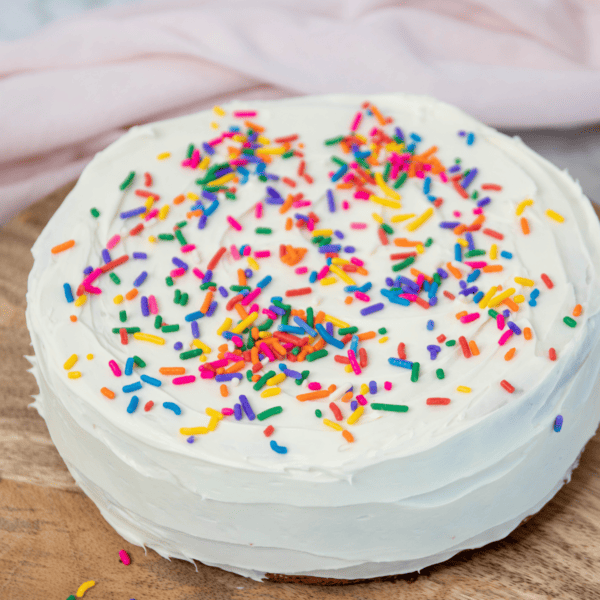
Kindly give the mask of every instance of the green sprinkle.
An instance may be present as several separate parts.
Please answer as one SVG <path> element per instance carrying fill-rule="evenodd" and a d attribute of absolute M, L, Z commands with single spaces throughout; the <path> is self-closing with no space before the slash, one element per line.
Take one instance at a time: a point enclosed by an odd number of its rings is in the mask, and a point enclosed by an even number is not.
<path fill-rule="evenodd" d="M 444 379 L 445 375 L 444 370 L 440 368 L 436 370 L 436 375 L 439 380 Z"/>
<path fill-rule="evenodd" d="M 264 323 L 256 327 L 260 331 L 264 331 L 270 329 L 273 323 L 273 320 L 271 319 L 267 319 Z"/>
<path fill-rule="evenodd" d="M 397 189 L 401 187 L 404 183 L 406 180 L 408 175 L 407 172 L 403 172 L 394 184 L 394 188 Z"/>
<path fill-rule="evenodd" d="M 369 406 L 374 410 L 378 410 L 394 412 L 408 412 L 409 407 L 405 405 L 393 404 L 373 403 Z"/>
<path fill-rule="evenodd" d="M 315 410 L 315 414 L 317 418 L 321 418 L 322 417 L 322 413 L 321 410 L 317 409 Z"/>
<path fill-rule="evenodd" d="M 255 233 L 257 234 L 261 234 L 266 235 L 272 234 L 272 230 L 271 228 L 263 227 L 259 227 L 255 229 Z"/>
<path fill-rule="evenodd" d="M 387 329 L 385 327 L 381 327 L 383 328 L 378 329 L 378 333 L 381 335 L 385 335 L 387 333 Z"/>
<path fill-rule="evenodd" d="M 290 314 L 291 313 L 287 312 L 285 314 L 281 316 L 281 323 L 285 325 L 288 325 L 289 323 Z"/>
<path fill-rule="evenodd" d="M 282 158 L 285 159 L 291 158 L 294 154 L 294 151 L 292 150 L 281 155 Z"/>
<path fill-rule="evenodd" d="M 256 415 L 256 418 L 260 421 L 262 421 L 270 417 L 283 412 L 283 410 L 282 406 L 275 406 Z"/>
<path fill-rule="evenodd" d="M 181 292 L 179 289 L 175 289 L 174 296 L 174 303 L 179 304 L 181 299 Z"/>
<path fill-rule="evenodd" d="M 493 309 L 489 309 L 488 312 L 489 316 L 493 317 L 491 318 L 496 318 L 499 313 Z"/>
<path fill-rule="evenodd" d="M 464 253 L 465 258 L 469 258 L 477 256 L 481 256 L 486 254 L 486 250 L 480 249 L 476 249 L 474 250 L 470 250 Z"/>
<path fill-rule="evenodd" d="M 187 245 L 187 241 L 180 230 L 181 229 L 176 229 L 175 231 L 175 235 L 182 246 Z"/>
<path fill-rule="evenodd" d="M 179 228 L 182 228 L 186 226 L 188 223 L 188 221 L 183 220 L 185 221 L 181 221 L 177 223 L 176 222 L 176 226 Z"/>
<path fill-rule="evenodd" d="M 340 166 L 347 166 L 347 163 L 338 157 L 333 156 L 332 155 L 331 160 Z"/>
<path fill-rule="evenodd" d="M 169 276 L 167 276 L 165 280 L 166 281 L 166 285 L 170 287 L 174 285 L 174 283 L 173 279 Z"/>
<path fill-rule="evenodd" d="M 183 293 L 182 292 L 181 297 L 179 304 L 182 306 L 186 306 L 188 302 L 189 298 L 189 297 L 188 293 Z"/>
<path fill-rule="evenodd" d="M 120 333 L 120 330 L 123 329 L 129 334 L 140 332 L 142 330 L 138 327 L 128 327 L 124 328 L 119 327 L 115 328 L 112 328 L 113 335 L 114 334 L 116 334 Z"/>
<path fill-rule="evenodd" d="M 125 322 L 127 321 L 127 315 L 126 310 L 121 310 L 119 313 L 119 317 L 120 321 L 124 323 Z"/>
<path fill-rule="evenodd" d="M 396 272 L 404 269 L 414 263 L 416 259 L 414 256 L 410 256 L 401 262 L 396 264 L 392 266 L 392 270 Z"/>
<path fill-rule="evenodd" d="M 438 286 L 441 285 L 441 278 L 439 274 L 439 273 L 436 272 L 433 276 L 433 278 L 434 282 L 438 284 Z"/>
<path fill-rule="evenodd" d="M 294 354 L 296 356 L 301 352 L 301 348 L 297 346 L 296 346 L 291 350 L 292 354 Z"/>
<path fill-rule="evenodd" d="M 249 335 L 246 343 L 246 347 L 249 349 L 253 348 L 255 346 L 255 342 L 254 338 L 250 335 Z"/>
<path fill-rule="evenodd" d="M 92 208 L 90 211 L 93 217 L 98 218 L 100 216 L 100 212 L 95 208 Z"/>
<path fill-rule="evenodd" d="M 478 197 L 478 191 L 476 190 L 472 193 L 471 198 L 472 199 L 477 199 Z"/>
<path fill-rule="evenodd" d="M 203 291 L 209 288 L 210 287 L 212 287 L 217 288 L 216 283 L 212 282 L 205 282 L 200 285 L 199 289 Z"/>
<path fill-rule="evenodd" d="M 116 284 L 119 285 L 121 282 L 120 278 L 114 273 L 111 272 L 109 275 L 110 279 Z"/>
<path fill-rule="evenodd" d="M 194 349 L 180 353 L 179 356 L 180 359 L 184 360 L 199 356 L 203 353 L 203 350 L 199 348 L 195 349 Z"/>
<path fill-rule="evenodd" d="M 190 143 L 187 149 L 186 154 L 186 158 L 191 158 L 195 148 L 194 144 Z"/>
<path fill-rule="evenodd" d="M 233 285 L 228 288 L 232 291 L 239 292 L 242 290 L 246 290 L 250 291 L 252 287 L 248 286 L 237 285 Z"/>
<path fill-rule="evenodd" d="M 287 304 L 283 304 L 281 301 L 277 300 L 273 300 L 272 303 L 276 306 L 286 311 L 287 312 L 291 311 L 291 305 Z"/>
<path fill-rule="evenodd" d="M 138 356 L 134 355 L 133 358 L 135 364 L 141 368 L 145 368 L 146 366 L 146 362 Z"/>
<path fill-rule="evenodd" d="M 171 325 L 166 325 L 162 326 L 162 332 L 167 333 L 179 331 L 180 328 L 179 324 L 175 324 Z"/>
<path fill-rule="evenodd" d="M 302 378 L 304 380 L 310 375 L 310 371 L 309 370 L 305 370 L 301 372 Z"/>
<path fill-rule="evenodd" d="M 338 329 L 338 334 L 343 335 L 349 334 L 353 334 L 358 332 L 358 327 L 354 326 L 343 328 Z"/>
<path fill-rule="evenodd" d="M 381 227 L 386 233 L 391 235 L 392 233 L 393 235 L 394 231 L 391 226 L 388 225 L 382 222 Z"/>
<path fill-rule="evenodd" d="M 77 596 L 71 595 L 65 600 L 77 600 L 76 597 Z"/>
<path fill-rule="evenodd" d="M 314 325 L 314 312 L 312 307 L 308 307 L 306 311 L 307 322 L 308 326 L 312 328 Z"/>
<path fill-rule="evenodd" d="M 426 247 L 430 247 L 432 245 L 433 241 L 434 240 L 430 237 L 425 241 L 424 246 Z M 439 278 L 439 275 L 438 276 Z"/>
<path fill-rule="evenodd" d="M 154 324 L 155 329 L 160 329 L 162 325 L 162 318 L 160 315 L 156 315 L 155 319 Z"/>
<path fill-rule="evenodd" d="M 259 391 L 266 384 L 267 380 L 276 375 L 276 371 L 270 370 L 272 371 L 269 371 L 265 374 L 258 380 L 256 382 L 253 386 L 254 391 Z"/>
<path fill-rule="evenodd" d="M 447 340 L 445 344 L 446 346 L 451 347 L 455 345 L 456 345 L 456 340 Z"/>
<path fill-rule="evenodd" d="M 413 362 L 411 372 L 411 382 L 417 382 L 419 377 L 420 362 Z"/>
<path fill-rule="evenodd" d="M 226 191 L 225 193 L 225 197 L 230 200 L 236 200 L 237 198 L 235 194 L 229 191 Z"/>
<path fill-rule="evenodd" d="M 391 168 L 391 164 L 392 163 L 388 162 L 385 167 L 383 175 L 383 178 L 385 182 L 388 182 Z"/>
<path fill-rule="evenodd" d="M 171 241 L 175 239 L 174 235 L 170 234 L 158 234 L 158 239 L 167 241 Z"/>
<path fill-rule="evenodd" d="M 268 179 L 266 175 L 262 174 L 259 176 L 259 180 L 264 182 L 268 181 Z"/>
<path fill-rule="evenodd" d="M 324 144 L 329 146 L 330 145 L 334 145 L 339 143 L 344 140 L 345 136 L 341 135 L 341 136 L 336 137 L 325 140 Z"/>
<path fill-rule="evenodd" d="M 568 316 L 565 316 L 563 320 L 565 324 L 572 328 L 574 328 L 577 324 L 577 322 L 575 320 Z"/>
<path fill-rule="evenodd" d="M 252 382 L 252 379 L 253 373 L 251 369 L 248 369 L 246 373 L 247 380 L 250 382 Z"/>
<path fill-rule="evenodd" d="M 126 189 L 131 183 L 133 180 L 135 176 L 135 172 L 133 171 L 129 173 L 129 174 L 121 184 L 120 183 L 119 189 L 122 191 Z"/>
<path fill-rule="evenodd" d="M 329 354 L 327 350 L 323 349 L 319 350 L 311 353 L 306 356 L 306 360 L 310 362 L 314 362 L 313 361 L 326 356 Z"/>

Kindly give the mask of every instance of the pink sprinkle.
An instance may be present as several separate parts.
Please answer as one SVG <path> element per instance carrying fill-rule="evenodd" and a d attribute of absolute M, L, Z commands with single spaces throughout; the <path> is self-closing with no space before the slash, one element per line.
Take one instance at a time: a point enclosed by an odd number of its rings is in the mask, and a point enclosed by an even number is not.
<path fill-rule="evenodd" d="M 417 277 L 417 279 L 416 283 L 419 288 L 421 288 L 425 279 L 425 278 L 424 274 L 420 273 L 419 274 Z"/>
<path fill-rule="evenodd" d="M 248 311 L 250 314 L 254 312 L 258 312 L 259 308 L 258 304 L 254 303 L 249 309 Z"/>
<path fill-rule="evenodd" d="M 350 208 L 350 204 L 346 201 L 344 200 L 342 203 L 342 209 L 344 210 L 348 210 Z"/>
<path fill-rule="evenodd" d="M 268 250 L 265 250 L 261 251 L 255 251 L 254 256 L 256 258 L 266 258 L 271 256 L 271 252 Z"/>
<path fill-rule="evenodd" d="M 362 119 L 362 113 L 358 112 L 354 118 L 350 128 L 351 131 L 355 131 L 357 130 Z"/>
<path fill-rule="evenodd" d="M 191 165 L 191 159 L 185 159 L 181 162 L 181 166 L 183 167 L 186 167 Z"/>
<path fill-rule="evenodd" d="M 237 347 L 241 347 L 243 345 L 243 341 L 241 337 L 237 336 L 234 336 L 231 338 L 233 342 Z"/>
<path fill-rule="evenodd" d="M 352 181 L 354 177 L 354 175 L 350 172 L 349 172 L 341 178 L 343 183 L 348 183 Z M 333 176 L 334 172 L 330 173 L 330 177 Z"/>
<path fill-rule="evenodd" d="M 374 127 L 370 130 L 369 135 L 369 136 L 373 136 L 377 133 L 377 129 L 378 128 Z"/>
<path fill-rule="evenodd" d="M 261 342 L 260 347 L 259 347 L 262 353 L 266 355 L 269 359 L 270 363 L 276 360 L 275 356 L 269 347 L 263 342 Z"/>
<path fill-rule="evenodd" d="M 447 183 L 448 179 L 445 173 L 443 172 L 442 171 L 439 175 L 442 182 Z"/>
<path fill-rule="evenodd" d="M 193 270 L 194 275 L 200 279 L 204 279 L 204 275 L 202 271 L 201 271 L 196 267 L 194 267 Z"/>
<path fill-rule="evenodd" d="M 322 386 L 321 385 L 320 383 L 316 382 L 312 382 L 308 384 L 308 388 L 311 390 L 320 390 Z"/>
<path fill-rule="evenodd" d="M 234 117 L 240 118 L 253 117 L 257 116 L 257 112 L 255 111 L 234 111 L 233 114 Z"/>
<path fill-rule="evenodd" d="M 474 209 L 473 210 L 473 214 L 478 215 L 482 214 L 483 213 L 483 209 L 482 207 L 478 207 Z"/>
<path fill-rule="evenodd" d="M 224 137 L 225 136 L 220 136 L 222 137 L 216 138 L 214 139 L 208 142 L 208 143 L 210 146 L 214 146 L 219 144 L 223 141 Z"/>
<path fill-rule="evenodd" d="M 360 405 L 365 406 L 368 402 L 366 398 L 361 394 L 356 395 L 356 399 Z"/>
<path fill-rule="evenodd" d="M 197 245 L 193 244 L 186 244 L 186 245 L 180 247 L 182 253 L 187 253 L 195 249 Z"/>
<path fill-rule="evenodd" d="M 251 248 L 250 246 L 246 246 L 244 249 L 243 254 L 245 257 L 249 256 L 251 252 Z"/>
<path fill-rule="evenodd" d="M 461 212 L 459 211 L 453 211 L 453 216 L 457 218 L 459 218 L 461 216 Z"/>
<path fill-rule="evenodd" d="M 114 360 L 110 360 L 108 364 L 113 373 L 116 377 L 120 377 L 122 375 L 122 371 Z"/>
<path fill-rule="evenodd" d="M 369 199 L 371 194 L 368 192 L 364 190 L 360 190 L 356 192 L 355 191 L 354 197 L 358 199 L 363 199 L 367 200 Z"/>
<path fill-rule="evenodd" d="M 354 295 L 358 299 L 365 302 L 370 302 L 370 297 L 362 292 L 356 291 Z"/>
<path fill-rule="evenodd" d="M 487 262 L 483 261 L 466 261 L 463 263 L 475 269 L 482 268 L 486 266 L 487 266 Z"/>
<path fill-rule="evenodd" d="M 131 560 L 129 556 L 125 550 L 120 550 L 119 552 L 119 556 L 122 563 L 127 566 L 131 563 Z"/>
<path fill-rule="evenodd" d="M 421 170 L 419 170 L 415 173 L 418 178 L 423 179 L 424 179 L 425 175 L 425 173 Z"/>
<path fill-rule="evenodd" d="M 354 351 L 350 348 L 347 353 L 348 358 L 354 372 L 357 375 L 361 374 L 361 369 L 357 361 L 356 362 L 356 357 Z"/>
<path fill-rule="evenodd" d="M 158 308 L 157 301 L 154 295 L 150 295 L 148 299 L 149 309 L 151 314 L 156 315 L 159 313 Z"/>
<path fill-rule="evenodd" d="M 175 277 L 179 277 L 185 274 L 186 272 L 187 271 L 183 268 L 178 268 L 171 270 L 170 275 L 172 278 Z"/>
<path fill-rule="evenodd" d="M 367 228 L 367 224 L 363 222 L 352 222 L 350 225 L 351 228 L 357 230 L 362 230 Z"/>
<path fill-rule="evenodd" d="M 413 294 L 403 293 L 405 294 L 400 294 L 399 298 L 400 297 L 409 300 L 410 302 L 414 302 L 418 297 L 417 295 Z"/>
<path fill-rule="evenodd" d="M 84 287 L 90 284 L 98 277 L 102 274 L 102 270 L 100 268 L 96 268 L 83 280 L 82 284 Z"/>
<path fill-rule="evenodd" d="M 231 352 L 225 352 L 224 354 L 224 358 L 229 361 L 238 362 L 239 362 L 240 358 L 239 356 Z"/>
<path fill-rule="evenodd" d="M 181 385 L 191 383 L 195 381 L 197 376 L 193 375 L 185 375 L 187 376 L 182 376 L 173 378 L 172 383 L 176 385 Z"/>
<path fill-rule="evenodd" d="M 466 324 L 474 321 L 479 318 L 480 318 L 480 313 L 472 313 L 463 316 L 460 318 L 460 322 L 464 324 Z"/>
<path fill-rule="evenodd" d="M 300 208 L 312 205 L 311 201 L 307 200 L 298 200 L 293 202 L 292 206 L 295 208 Z"/>
<path fill-rule="evenodd" d="M 255 218 L 258 218 L 256 219 L 262 218 L 263 214 L 263 206 L 261 202 L 258 202 L 255 207 Z"/>
<path fill-rule="evenodd" d="M 206 364 L 203 366 L 209 365 L 214 368 L 218 368 L 227 366 L 228 362 L 229 361 L 225 359 L 222 359 L 208 363 L 204 363 Z"/>
<path fill-rule="evenodd" d="M 203 369 L 201 366 L 199 369 L 201 377 L 201 379 L 211 379 L 215 377 L 216 373 L 213 371 L 209 369 Z"/>
<path fill-rule="evenodd" d="M 235 260 L 239 260 L 241 257 L 237 249 L 233 244 L 230 248 L 231 253 L 233 257 Z"/>
<path fill-rule="evenodd" d="M 499 330 L 503 330 L 505 326 L 505 319 L 503 315 L 502 314 L 498 314 L 496 318 L 497 322 L 497 326 Z"/>
<path fill-rule="evenodd" d="M 148 221 L 158 215 L 159 212 L 158 209 L 153 209 L 144 217 L 145 221 Z"/>
<path fill-rule="evenodd" d="M 221 414 L 223 414 L 225 416 L 230 416 L 234 414 L 234 410 L 230 408 L 226 407 L 221 409 Z"/>
<path fill-rule="evenodd" d="M 227 220 L 232 227 L 238 231 L 240 231 L 242 230 L 242 226 L 231 216 L 227 216 Z"/>
<path fill-rule="evenodd" d="M 109 250 L 113 248 L 118 244 L 121 239 L 120 235 L 116 234 L 107 242 L 106 246 Z"/>
<path fill-rule="evenodd" d="M 315 224 L 313 219 L 311 217 L 307 223 L 307 229 L 312 232 L 313 230 L 314 232 L 314 226 Z"/>
<path fill-rule="evenodd" d="M 84 288 L 86 292 L 97 295 L 102 293 L 101 289 L 97 287 L 89 285 L 84 285 Z"/>
<path fill-rule="evenodd" d="M 364 266 L 364 261 L 356 257 L 352 257 L 350 260 L 351 263 L 357 266 L 362 267 Z"/>
<path fill-rule="evenodd" d="M 384 388 L 386 391 L 390 391 L 392 388 L 392 383 L 390 381 L 386 381 L 385 383 L 384 381 Z"/>
<path fill-rule="evenodd" d="M 501 337 L 498 341 L 499 345 L 503 346 L 513 334 L 513 331 L 509 328 Z"/>
<path fill-rule="evenodd" d="M 329 266 L 327 265 L 325 265 L 319 272 L 317 275 L 317 279 L 320 280 L 322 279 L 328 274 L 329 270 Z"/>
<path fill-rule="evenodd" d="M 244 297 L 241 301 L 242 306 L 246 306 L 252 302 L 261 292 L 261 288 L 257 288 L 251 292 Z"/>
<path fill-rule="evenodd" d="M 298 267 L 295 269 L 295 273 L 300 275 L 304 274 L 308 272 L 308 268 L 304 266 L 302 267 Z"/>
<path fill-rule="evenodd" d="M 247 159 L 236 159 L 231 161 L 230 160 L 230 165 L 234 166 L 243 166 L 249 163 Z"/>
<path fill-rule="evenodd" d="M 263 309 L 262 312 L 263 314 L 267 315 L 268 318 L 275 320 L 279 317 L 278 316 L 277 314 L 267 309 Z"/>

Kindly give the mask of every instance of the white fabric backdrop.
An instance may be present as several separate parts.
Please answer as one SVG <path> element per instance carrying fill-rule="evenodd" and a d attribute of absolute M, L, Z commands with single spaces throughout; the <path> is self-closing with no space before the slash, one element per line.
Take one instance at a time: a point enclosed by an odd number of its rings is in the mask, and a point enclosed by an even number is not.
<path fill-rule="evenodd" d="M 562 132 L 542 130 L 521 134 L 524 140 L 581 179 L 585 190 L 593 198 L 600 189 L 594 172 L 599 154 L 599 133 L 582 124 L 600 122 L 600 3 L 588 0 L 407 0 L 400 2 L 377 0 L 152 0 L 123 6 L 97 10 L 56 22 L 21 40 L 0 43 L 0 225 L 29 203 L 77 176 L 94 154 L 118 137 L 128 126 L 205 108 L 233 97 L 273 98 L 309 93 L 402 91 L 428 94 L 457 105 L 488 124 L 510 129 L 570 127 Z"/>

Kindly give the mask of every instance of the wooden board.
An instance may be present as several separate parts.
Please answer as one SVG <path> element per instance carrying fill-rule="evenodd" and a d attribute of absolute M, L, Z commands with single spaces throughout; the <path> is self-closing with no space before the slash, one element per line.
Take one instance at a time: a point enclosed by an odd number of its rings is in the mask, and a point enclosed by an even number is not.
<path fill-rule="evenodd" d="M 462 554 L 440 565 L 423 570 L 418 577 L 334 587 L 273 583 L 260 583 L 201 564 L 194 565 L 178 560 L 168 561 L 157 555 L 126 543 L 107 525 L 92 502 L 79 491 L 52 443 L 42 418 L 28 405 L 37 388 L 34 378 L 26 372 L 30 365 L 22 356 L 31 353 L 25 319 L 25 296 L 27 277 L 32 264 L 31 246 L 72 185 L 67 186 L 23 212 L 0 232 L 0 599 L 64 600 L 85 581 L 96 580 L 96 586 L 85 593 L 86 600 L 159 600 L 226 599 L 245 600 L 257 598 L 300 600 L 325 599 L 497 600 L 600 599 L 600 434 L 591 439 L 571 480 L 543 510 L 502 541 Z M 122 547 L 131 554 L 132 564 L 124 567 L 117 554 Z"/>

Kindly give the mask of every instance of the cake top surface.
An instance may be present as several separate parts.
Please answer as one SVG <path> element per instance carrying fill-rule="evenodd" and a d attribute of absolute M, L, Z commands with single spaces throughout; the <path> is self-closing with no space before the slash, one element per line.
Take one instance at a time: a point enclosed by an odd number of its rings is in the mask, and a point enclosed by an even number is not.
<path fill-rule="evenodd" d="M 350 95 L 232 103 L 189 116 L 136 127 L 95 157 L 34 246 L 35 265 L 29 281 L 28 320 L 42 372 L 74 418 L 113 446 L 132 452 L 134 443 L 168 452 L 174 462 L 191 457 L 203 463 L 259 471 L 280 471 L 307 479 L 348 478 L 365 466 L 427 452 L 509 406 L 520 406 L 525 415 L 538 400 L 543 381 L 561 379 L 568 357 L 578 354 L 587 322 L 599 309 L 599 223 L 576 182 L 521 143 L 480 123 L 455 108 L 429 98 L 396 94 L 366 98 Z"/>

